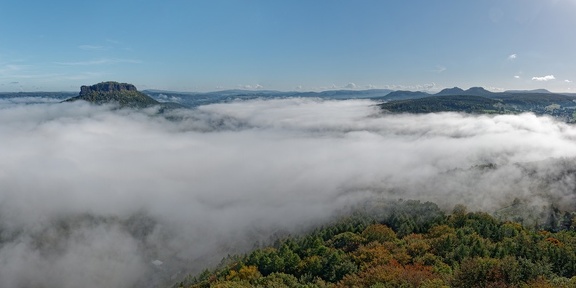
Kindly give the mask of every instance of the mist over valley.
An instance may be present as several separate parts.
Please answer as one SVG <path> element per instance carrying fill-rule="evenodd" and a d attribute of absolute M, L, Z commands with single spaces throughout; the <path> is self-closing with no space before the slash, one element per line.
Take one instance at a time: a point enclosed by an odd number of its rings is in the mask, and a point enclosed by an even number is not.
<path fill-rule="evenodd" d="M 433 202 L 448 213 L 456 204 L 464 204 L 472 211 L 483 211 L 495 214 L 518 200 L 525 206 L 525 225 L 541 225 L 545 219 L 540 217 L 553 207 L 573 212 L 575 183 L 576 130 L 574 126 L 548 116 L 538 116 L 532 113 L 510 114 L 472 114 L 453 112 L 419 114 L 385 113 L 380 107 L 381 100 L 361 99 L 325 99 L 318 97 L 259 97 L 247 99 L 232 99 L 194 107 L 162 110 L 154 105 L 142 109 L 118 108 L 117 104 L 94 105 L 85 101 L 63 102 L 60 98 L 27 96 L 0 98 L 0 159 L 0 266 L 0 287 L 164 287 L 216 264 L 228 254 L 241 253 L 289 234 L 298 235 L 327 223 L 357 206 L 374 201 L 409 199 Z"/>

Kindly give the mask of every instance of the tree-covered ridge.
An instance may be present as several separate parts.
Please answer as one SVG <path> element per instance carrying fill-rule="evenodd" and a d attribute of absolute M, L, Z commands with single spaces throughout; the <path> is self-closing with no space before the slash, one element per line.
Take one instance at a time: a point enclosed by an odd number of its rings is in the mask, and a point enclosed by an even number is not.
<path fill-rule="evenodd" d="M 483 113 L 487 111 L 499 111 L 498 104 L 502 104 L 500 101 L 479 96 L 461 95 L 437 96 L 423 98 L 404 100 L 393 101 L 381 104 L 380 107 L 388 111 L 397 112 L 423 113 L 440 112 L 450 112 Z"/>
<path fill-rule="evenodd" d="M 379 214 L 362 212 L 345 218 L 332 225 L 319 229 L 303 237 L 295 237 L 277 241 L 272 246 L 256 250 L 246 255 L 228 257 L 215 271 L 208 271 L 179 283 L 176 287 L 434 287 L 576 287 L 576 241 L 575 218 L 573 214 L 567 213 L 569 219 L 558 220 L 562 227 L 554 232 L 546 230 L 552 223 L 529 229 L 515 222 L 501 221 L 484 212 L 467 212 L 465 206 L 456 206 L 452 214 L 446 216 L 433 202 L 401 201 L 392 206 L 382 207 L 387 210 Z"/>
<path fill-rule="evenodd" d="M 513 114 L 525 112 L 530 112 L 540 115 L 550 115 L 568 122 L 576 122 L 576 98 L 572 96 L 552 93 L 495 93 L 476 95 L 469 94 L 455 95 L 445 95 L 441 92 L 433 96 L 421 97 L 414 99 L 407 98 L 400 100 L 395 100 L 379 104 L 380 107 L 385 111 L 396 113 L 423 113 L 446 112 L 460 112 L 480 114 L 482 113 L 493 114 Z"/>

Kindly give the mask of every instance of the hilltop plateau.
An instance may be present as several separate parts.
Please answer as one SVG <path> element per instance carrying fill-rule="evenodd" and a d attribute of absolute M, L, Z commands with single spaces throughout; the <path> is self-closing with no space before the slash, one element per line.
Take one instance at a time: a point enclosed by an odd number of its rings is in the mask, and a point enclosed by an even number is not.
<path fill-rule="evenodd" d="M 89 86 L 81 86 L 79 95 L 66 100 L 63 102 L 69 102 L 81 100 L 87 101 L 98 105 L 111 103 L 112 104 L 117 104 L 121 107 L 138 108 L 144 108 L 154 106 L 160 106 L 163 108 L 178 108 L 183 106 L 176 103 L 168 102 L 160 102 L 145 94 L 137 90 L 135 86 L 131 84 L 112 81 L 108 81 Z"/>

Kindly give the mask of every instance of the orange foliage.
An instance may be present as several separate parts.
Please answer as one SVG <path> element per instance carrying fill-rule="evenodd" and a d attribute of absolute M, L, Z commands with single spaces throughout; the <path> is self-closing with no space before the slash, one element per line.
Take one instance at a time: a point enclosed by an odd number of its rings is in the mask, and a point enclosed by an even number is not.
<path fill-rule="evenodd" d="M 377 283 L 382 283 L 394 287 L 404 286 L 413 287 L 419 287 L 422 283 L 434 280 L 439 281 L 443 280 L 433 272 L 433 267 L 417 264 L 403 265 L 392 259 L 388 264 L 375 266 L 367 269 L 357 274 L 346 275 L 335 287 L 368 287 Z"/>
<path fill-rule="evenodd" d="M 562 246 L 562 242 L 559 240 L 555 238 L 549 237 L 544 240 L 556 246 Z"/>
<path fill-rule="evenodd" d="M 358 250 L 353 253 L 353 258 L 357 263 L 366 267 L 370 267 L 389 263 L 392 259 L 392 255 L 390 251 L 383 245 L 377 242 L 372 242 L 368 244 L 360 246 Z"/>
<path fill-rule="evenodd" d="M 394 243 L 390 242 L 385 242 L 387 243 L 383 243 L 383 246 L 391 252 L 393 258 L 397 261 L 402 264 L 408 264 L 411 260 L 412 259 L 410 255 L 409 256 L 405 247 L 402 247 Z"/>
<path fill-rule="evenodd" d="M 543 236 L 547 236 L 551 235 L 551 232 L 545 230 L 542 230 L 538 231 L 538 234 Z"/>

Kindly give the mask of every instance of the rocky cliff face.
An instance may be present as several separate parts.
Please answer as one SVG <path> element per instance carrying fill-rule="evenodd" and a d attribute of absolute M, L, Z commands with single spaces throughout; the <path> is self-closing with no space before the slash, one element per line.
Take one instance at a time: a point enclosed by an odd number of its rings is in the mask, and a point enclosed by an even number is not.
<path fill-rule="evenodd" d="M 80 100 L 84 100 L 96 104 L 117 104 L 121 107 L 143 108 L 160 104 L 159 102 L 148 96 L 138 91 L 134 85 L 126 83 L 121 83 L 112 81 L 108 81 L 89 86 L 81 86 L 81 90 L 78 96 L 65 100 L 68 102 Z"/>
<path fill-rule="evenodd" d="M 136 87 L 134 85 L 126 83 L 121 83 L 110 81 L 108 82 L 104 82 L 97 84 L 89 86 L 81 86 L 80 96 L 81 95 L 87 95 L 93 92 L 108 92 L 133 91 L 137 91 Z"/>

